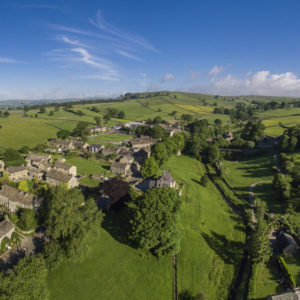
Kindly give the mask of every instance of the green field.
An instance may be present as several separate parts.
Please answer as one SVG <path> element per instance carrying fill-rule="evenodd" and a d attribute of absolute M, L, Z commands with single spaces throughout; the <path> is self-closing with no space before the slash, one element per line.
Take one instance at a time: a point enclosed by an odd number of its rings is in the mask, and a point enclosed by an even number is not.
<path fill-rule="evenodd" d="M 84 175 L 86 176 L 79 181 L 83 184 L 85 184 L 91 186 L 96 186 L 100 183 L 90 178 L 90 175 L 95 174 L 110 174 L 109 171 L 109 165 L 110 164 L 101 162 L 98 160 L 94 159 L 90 159 L 88 160 L 83 158 L 77 157 L 76 158 L 68 159 L 66 162 L 69 164 L 75 165 L 77 167 L 77 171 L 78 175 Z"/>
<path fill-rule="evenodd" d="M 241 257 L 245 235 L 241 222 L 230 210 L 212 184 L 205 188 L 195 181 L 202 172 L 202 165 L 193 159 L 184 156 L 180 157 L 172 157 L 163 168 L 169 169 L 178 182 L 185 184 L 181 217 L 185 233 L 182 243 L 182 249 L 178 256 L 178 286 L 179 292 L 186 289 L 194 293 L 201 291 L 205 293 L 209 299 L 225 299 L 237 268 Z M 79 264 L 65 263 L 57 270 L 49 275 L 48 285 L 53 299 L 171 299 L 173 291 L 173 257 L 166 257 L 159 260 L 130 247 L 123 241 L 122 229 L 124 230 L 122 219 L 127 214 L 123 211 L 108 215 L 102 226 L 102 234 L 97 241 L 92 244 L 93 251 L 91 256 Z"/>
<path fill-rule="evenodd" d="M 245 234 L 241 220 L 236 217 L 229 208 L 216 189 L 211 183 L 205 188 L 198 183 L 201 174 L 203 174 L 203 166 L 195 160 L 184 156 L 180 157 L 173 157 L 163 166 L 169 170 L 179 183 L 184 183 L 182 214 L 182 222 L 185 232 L 182 244 L 181 251 L 178 256 L 178 287 L 179 291 L 188 290 L 195 294 L 200 291 L 204 292 L 208 297 L 208 299 L 224 299 L 232 282 L 233 278 L 241 258 Z"/>
<path fill-rule="evenodd" d="M 128 135 L 120 134 L 116 134 L 102 133 L 93 137 L 88 140 L 88 143 L 92 144 L 93 143 L 107 144 L 110 143 L 119 143 L 125 141 L 129 141 L 127 140 L 132 139 L 132 136 Z"/>

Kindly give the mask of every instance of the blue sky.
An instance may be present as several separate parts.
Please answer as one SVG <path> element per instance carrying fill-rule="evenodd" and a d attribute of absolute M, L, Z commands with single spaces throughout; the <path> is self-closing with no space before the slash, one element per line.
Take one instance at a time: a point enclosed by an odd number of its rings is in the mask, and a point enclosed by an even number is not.
<path fill-rule="evenodd" d="M 30 0 L 16 1 L 0 0 L 0 99 L 80 98 L 94 96 L 115 96 L 127 92 L 161 90 L 176 90 L 227 95 L 252 94 L 282 96 L 300 96 L 300 20 L 299 15 L 300 1 L 265 0 L 255 1 L 212 0 L 208 1 L 192 0 L 186 1 L 166 0 L 94 1 L 64 0 L 42 1 Z"/>

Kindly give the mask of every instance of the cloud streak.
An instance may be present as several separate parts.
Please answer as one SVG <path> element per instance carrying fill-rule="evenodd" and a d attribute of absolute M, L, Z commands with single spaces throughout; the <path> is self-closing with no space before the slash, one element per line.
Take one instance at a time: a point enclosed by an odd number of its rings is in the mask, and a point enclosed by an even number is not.
<path fill-rule="evenodd" d="M 115 50 L 115 52 L 123 56 L 131 59 L 137 61 L 142 62 L 143 60 L 137 56 L 126 51 L 122 50 Z"/>
<path fill-rule="evenodd" d="M 18 61 L 12 58 L 4 57 L 0 57 L 0 63 L 12 63 L 10 64 L 20 63 L 20 61 Z"/>
<path fill-rule="evenodd" d="M 90 23 L 99 29 L 107 34 L 117 37 L 118 39 L 127 41 L 146 49 L 158 53 L 158 50 L 146 40 L 143 38 L 123 31 L 109 23 L 105 20 L 104 19 L 100 10 L 98 10 L 95 17 L 90 19 Z"/>

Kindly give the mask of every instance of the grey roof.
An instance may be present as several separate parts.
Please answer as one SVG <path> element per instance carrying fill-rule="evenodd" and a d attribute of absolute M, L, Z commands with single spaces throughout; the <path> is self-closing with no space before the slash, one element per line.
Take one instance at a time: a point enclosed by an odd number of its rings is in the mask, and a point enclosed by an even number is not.
<path fill-rule="evenodd" d="M 26 159 L 36 161 L 41 161 L 50 159 L 52 157 L 49 155 L 33 154 L 28 154 L 26 158 Z"/>
<path fill-rule="evenodd" d="M 161 178 L 159 178 L 167 181 L 172 181 L 173 179 L 171 175 L 168 171 L 164 170 L 164 172 Z"/>
<path fill-rule="evenodd" d="M 48 178 L 48 177 L 55 180 L 64 182 L 68 183 L 71 180 L 72 176 L 65 173 L 53 170 L 51 170 L 46 174 L 47 178 Z"/>
<path fill-rule="evenodd" d="M 13 167 L 15 166 L 9 166 L 7 169 L 7 170 L 10 174 L 13 173 L 20 172 L 25 170 L 27 169 L 23 166 Z"/>
<path fill-rule="evenodd" d="M 27 205 L 32 205 L 34 200 L 37 199 L 37 196 L 31 193 L 25 192 L 9 186 L 7 185 L 3 185 L 1 191 L 0 189 L 0 194 L 8 198 L 12 201 L 16 201 Z"/>
<path fill-rule="evenodd" d="M 93 148 L 95 148 L 100 149 L 104 146 L 100 144 L 92 144 L 88 147 Z"/>
<path fill-rule="evenodd" d="M 0 223 L 0 238 L 2 238 L 4 236 L 13 229 L 16 227 L 7 219 L 6 219 Z"/>
<path fill-rule="evenodd" d="M 68 170 L 72 167 L 74 167 L 72 165 L 63 163 L 57 163 L 56 161 L 55 166 L 57 168 L 63 169 L 67 171 Z"/>
<path fill-rule="evenodd" d="M 267 299 L 272 300 L 300 300 L 300 291 L 298 290 L 294 291 L 290 291 L 282 293 L 276 295 L 272 295 L 267 298 Z"/>
<path fill-rule="evenodd" d="M 128 163 L 113 162 L 111 165 L 111 167 L 116 167 L 124 169 L 128 166 Z"/>

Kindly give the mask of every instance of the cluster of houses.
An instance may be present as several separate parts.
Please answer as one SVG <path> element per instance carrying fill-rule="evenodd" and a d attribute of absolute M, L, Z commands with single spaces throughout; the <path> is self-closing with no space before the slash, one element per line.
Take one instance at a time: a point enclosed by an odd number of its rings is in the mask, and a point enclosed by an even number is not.
<path fill-rule="evenodd" d="M 66 184 L 69 188 L 73 188 L 78 186 L 77 174 L 77 170 L 76 166 L 65 164 L 65 159 L 62 158 L 57 160 L 53 165 L 51 155 L 29 154 L 26 158 L 27 166 L 20 166 L 16 167 L 12 166 L 7 167 L 4 171 L 6 172 L 9 179 L 14 182 L 18 182 L 23 180 L 36 178 L 39 180 L 44 180 L 52 185 L 57 185 L 61 183 Z"/>

